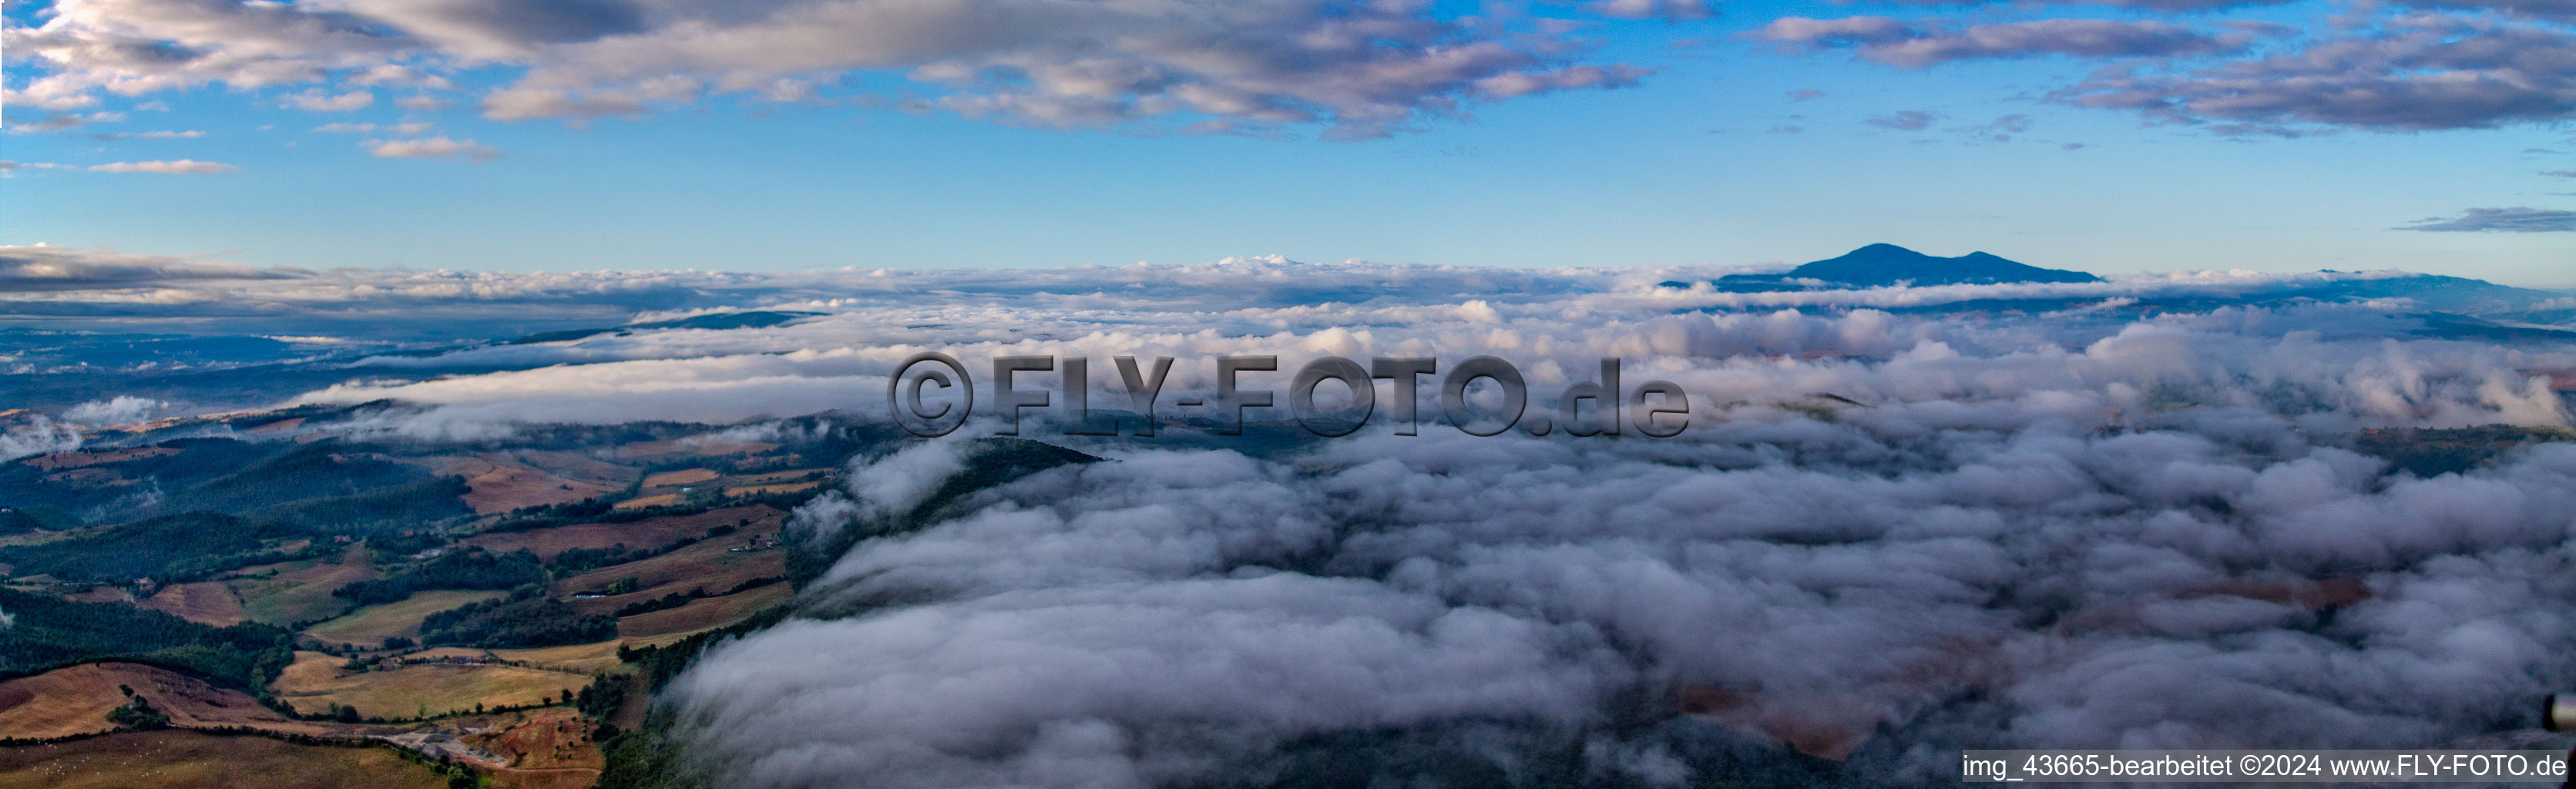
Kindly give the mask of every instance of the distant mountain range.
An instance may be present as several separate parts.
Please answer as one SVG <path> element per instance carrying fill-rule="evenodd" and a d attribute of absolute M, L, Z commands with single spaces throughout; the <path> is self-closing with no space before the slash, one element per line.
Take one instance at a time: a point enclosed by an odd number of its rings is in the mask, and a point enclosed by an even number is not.
<path fill-rule="evenodd" d="M 1782 274 L 1742 274 L 1723 276 L 1712 283 L 1719 291 L 1754 292 L 1845 289 L 1902 285 L 1985 284 L 2034 282 L 2051 283 L 2101 282 L 2100 277 L 2084 272 L 2042 268 L 2013 261 L 1981 251 L 1957 257 L 1935 257 L 1892 244 L 1878 243 L 1865 246 L 1838 257 L 1808 263 Z M 1689 283 L 1667 282 L 1663 285 L 1686 288 Z"/>
<path fill-rule="evenodd" d="M 2127 297 L 2117 313 L 2134 318 L 2158 313 L 2204 311 L 2223 307 L 2404 299 L 2410 304 L 2411 334 L 2502 341 L 2544 338 L 2563 340 L 2576 336 L 2576 311 L 2563 294 L 2501 285 L 2480 280 L 2432 274 L 2284 281 L 2234 292 L 2184 293 Z M 1982 252 L 1955 257 L 1934 257 L 1888 243 L 1867 245 L 1839 257 L 1812 262 L 1783 273 L 1727 275 L 1708 283 L 1725 292 L 1818 291 L 1908 285 L 2102 282 L 2102 278 L 2089 273 L 2032 266 Z M 1928 313 L 1987 312 L 2044 313 L 2101 302 L 2102 295 L 1977 297 L 1882 308 L 1890 311 Z M 1688 288 L 1695 283 L 1668 280 L 1663 287 Z M 1729 307 L 1708 307 L 1684 311 L 1723 311 Z"/>

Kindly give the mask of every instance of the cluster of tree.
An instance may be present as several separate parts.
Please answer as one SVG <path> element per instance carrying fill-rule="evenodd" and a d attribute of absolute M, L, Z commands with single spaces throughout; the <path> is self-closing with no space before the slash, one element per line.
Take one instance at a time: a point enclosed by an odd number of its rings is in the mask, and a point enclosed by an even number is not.
<path fill-rule="evenodd" d="M 550 563 L 557 574 L 568 576 L 599 568 L 617 565 L 661 555 L 698 542 L 693 538 L 684 538 L 679 541 L 657 548 L 630 548 L 621 542 L 607 548 L 573 548 L 558 553 Z"/>
<path fill-rule="evenodd" d="M 759 631 L 785 619 L 786 607 L 778 605 L 732 625 L 695 634 L 667 646 L 618 647 L 617 655 L 621 662 L 636 664 L 650 691 L 657 692 L 671 679 L 684 670 L 704 649 L 721 640 Z"/>
<path fill-rule="evenodd" d="M 694 587 L 685 593 L 673 592 L 658 598 L 634 602 L 619 608 L 614 615 L 620 618 L 682 607 L 695 600 L 713 597 L 721 597 L 787 580 L 783 575 L 748 579 L 720 593 L 709 593 L 702 587 Z M 621 582 L 632 582 L 633 578 L 626 578 Z"/>
<path fill-rule="evenodd" d="M 658 598 L 639 601 L 624 606 L 615 611 L 615 616 L 620 618 L 682 607 L 692 601 L 710 596 L 703 587 L 696 587 L 685 593 L 673 592 Z"/>
<path fill-rule="evenodd" d="M 186 438 L 160 442 L 152 446 L 176 451 L 97 465 L 127 479 L 150 480 L 162 491 L 181 491 L 254 464 L 279 450 L 277 446 L 220 438 Z M 128 485 L 101 485 L 77 475 L 57 475 L 54 469 L 27 463 L 0 464 L 0 490 L 10 491 L 11 506 L 25 508 L 48 506 L 72 512 L 106 509 L 123 510 L 120 517 L 133 517 L 132 506 L 120 506 L 131 491 Z"/>
<path fill-rule="evenodd" d="M 319 441 L 310 443 L 261 444 L 273 453 L 249 464 L 223 467 L 228 472 L 178 492 L 172 503 L 188 509 L 241 513 L 296 502 L 373 494 L 430 477 L 423 469 L 384 458 L 385 446 L 337 441 Z M 351 517 L 373 518 L 363 513 L 351 513 Z"/>
<path fill-rule="evenodd" d="M 25 675 L 65 665 L 111 659 L 155 665 L 196 676 L 215 684 L 264 695 L 267 684 L 292 660 L 293 633 L 280 628 L 250 622 L 218 628 L 122 603 L 77 603 L 53 596 L 0 588 L 0 611 L 8 611 L 13 621 L 0 635 L 0 674 Z"/>
<path fill-rule="evenodd" d="M 582 615 L 558 600 L 546 597 L 542 586 L 532 585 L 518 588 L 507 598 L 476 603 L 430 615 L 422 622 L 423 644 L 494 648 L 551 646 L 602 641 L 617 637 L 616 618 L 604 615 Z"/>
<path fill-rule="evenodd" d="M 572 698 L 573 704 L 578 711 L 595 720 L 605 721 L 624 705 L 630 694 L 633 678 L 621 673 L 608 673 L 597 677 Z"/>
<path fill-rule="evenodd" d="M 0 507 L 0 535 L 10 535 L 42 530 L 62 530 L 82 525 L 79 519 L 58 507 L 47 505 Z"/>
<path fill-rule="evenodd" d="M 421 552 L 447 544 L 450 540 L 437 532 L 426 530 L 409 530 L 370 536 L 365 543 L 377 563 L 384 564 L 393 563 Z"/>
<path fill-rule="evenodd" d="M 47 574 L 73 581 L 187 580 L 244 566 L 303 558 L 328 549 L 328 536 L 363 534 L 471 514 L 460 497 L 467 489 L 461 477 L 434 477 L 416 467 L 382 458 L 379 446 L 328 441 L 305 444 L 214 439 L 176 439 L 155 445 L 166 452 L 90 466 L 142 484 L 102 484 L 86 475 L 58 475 L 28 463 L 0 464 L 0 490 L 10 490 L 11 508 L 0 519 L 0 533 L 81 525 L 65 513 L 82 510 L 105 522 L 134 519 L 104 530 L 48 543 L 0 548 L 0 560 L 22 575 Z"/>
<path fill-rule="evenodd" d="M 247 517 L 287 522 L 309 530 L 360 533 L 376 532 L 424 522 L 472 514 L 461 498 L 472 490 L 462 476 L 442 476 L 414 480 L 349 495 L 291 502 L 244 511 Z"/>
<path fill-rule="evenodd" d="M 0 547 L 0 561 L 9 564 L 18 575 L 48 574 L 62 580 L 125 583 L 144 578 L 170 578 L 164 569 L 183 561 L 194 567 L 207 567 L 209 557 L 257 555 L 280 540 L 297 536 L 297 530 L 271 522 L 250 522 L 228 515 L 200 512 L 150 518 L 109 528 L 83 536 L 35 544 Z"/>
<path fill-rule="evenodd" d="M 335 590 L 334 594 L 362 605 L 399 601 L 420 589 L 508 589 L 545 582 L 548 578 L 545 568 L 532 552 L 525 549 L 498 554 L 476 547 L 465 547 L 436 556 L 418 566 L 385 579 L 355 582 Z"/>
<path fill-rule="evenodd" d="M 575 502 L 546 505 L 532 505 L 511 510 L 506 520 L 491 527 L 489 531 L 520 531 L 543 527 L 536 524 L 555 525 L 588 521 L 614 513 L 614 501 L 592 496 Z"/>
<path fill-rule="evenodd" d="M 148 700 L 135 694 L 131 687 L 119 684 L 119 689 L 130 701 L 110 711 L 107 717 L 110 722 L 119 726 L 136 729 L 159 729 L 169 726 L 169 718 L 150 704 Z"/>

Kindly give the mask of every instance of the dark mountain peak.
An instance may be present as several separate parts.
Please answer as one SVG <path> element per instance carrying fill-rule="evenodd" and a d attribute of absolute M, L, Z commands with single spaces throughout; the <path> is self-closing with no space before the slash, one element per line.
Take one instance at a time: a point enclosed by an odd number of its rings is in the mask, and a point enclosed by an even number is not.
<path fill-rule="evenodd" d="M 2088 273 L 2030 266 L 1981 251 L 1957 257 L 1935 257 L 1892 244 L 1873 243 L 1837 257 L 1805 264 L 1784 274 L 1727 276 L 1716 282 L 1720 289 L 1741 291 L 1806 289 L 1813 286 L 1796 280 L 1819 280 L 1830 288 L 1876 287 L 1910 283 L 1914 285 L 2017 283 L 2022 282 L 2095 282 L 2101 279 Z"/>

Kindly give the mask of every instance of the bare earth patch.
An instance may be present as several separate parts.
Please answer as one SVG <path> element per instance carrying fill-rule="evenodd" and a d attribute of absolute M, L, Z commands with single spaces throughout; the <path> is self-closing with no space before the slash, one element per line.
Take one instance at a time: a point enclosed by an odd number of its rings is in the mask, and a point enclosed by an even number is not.
<path fill-rule="evenodd" d="M 721 475 L 714 470 L 703 468 L 694 468 L 653 474 L 644 478 L 640 486 L 650 488 L 697 484 L 717 479 Z"/>
<path fill-rule="evenodd" d="M 195 622 L 221 627 L 237 624 L 249 618 L 241 601 L 227 585 L 219 582 L 197 582 L 168 586 L 139 604 L 143 608 L 160 611 Z"/>

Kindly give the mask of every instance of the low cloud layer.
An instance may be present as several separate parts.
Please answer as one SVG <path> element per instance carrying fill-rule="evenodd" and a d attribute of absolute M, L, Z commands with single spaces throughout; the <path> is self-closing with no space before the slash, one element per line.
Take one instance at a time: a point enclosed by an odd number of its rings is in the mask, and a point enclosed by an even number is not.
<path fill-rule="evenodd" d="M 137 254 L 82 248 L 36 245 L 28 246 L 0 246 L 0 294 L 52 291 L 93 294 L 126 288 L 183 286 L 210 280 L 262 280 L 293 279 L 311 275 L 305 271 L 284 268 L 258 269 L 243 265 L 159 255 Z"/>
<path fill-rule="evenodd" d="M 2380 461 L 2314 442 L 2294 421 L 2225 411 L 2175 415 L 2141 431 L 2106 434 L 2026 404 L 1986 403 L 1732 421 L 1700 441 L 1668 445 L 1384 437 L 1332 444 L 1285 464 L 1218 452 L 1122 451 L 1110 463 L 1048 472 L 983 496 L 968 515 L 915 534 L 864 541 L 800 599 L 804 616 L 719 649 L 675 685 L 690 743 L 732 787 L 823 787 L 863 769 L 880 786 L 1247 786 L 1302 772 L 1318 748 L 1378 782 L 1455 781 L 1461 766 L 1494 765 L 1505 783 L 1662 786 L 1784 769 L 1787 748 L 1838 761 L 1839 783 L 1949 783 L 1961 747 L 2426 747 L 2522 728 L 2531 700 L 2576 676 L 2569 538 L 2576 527 L 2576 448 L 2550 445 L 2466 476 L 2384 478 Z M 828 502 L 802 514 L 804 528 L 829 528 L 854 510 Z"/>
<path fill-rule="evenodd" d="M 1078 443 L 1110 462 L 1053 469 L 973 496 L 920 531 L 862 539 L 801 593 L 787 622 L 718 647 L 670 687 L 690 754 L 729 787 L 828 787 L 862 773 L 881 786 L 1545 785 L 1677 786 L 1701 779 L 1948 785 L 1959 747 L 2425 747 L 2514 741 L 2538 695 L 2576 681 L 2576 444 L 2523 446 L 2467 472 L 2420 479 L 2368 453 L 2370 430 L 2500 425 L 2568 429 L 2576 361 L 2565 296 L 2393 272 L 2129 274 L 2094 282 L 1733 293 L 1709 285 L 1721 269 L 1496 269 L 1239 259 L 1210 264 L 1018 271 L 614 272 L 535 274 L 381 271 L 275 272 L 93 251 L 18 248 L 25 274 L 10 309 L 131 324 L 130 314 L 288 323 L 357 316 L 380 331 L 518 311 L 597 317 L 595 333 L 303 362 L 294 404 L 391 403 L 327 428 L 354 435 L 494 440 L 539 423 L 701 422 L 709 439 L 811 429 L 794 416 L 881 421 L 885 376 L 906 356 L 935 349 L 965 360 L 993 403 L 988 359 L 1017 353 L 1092 357 L 1095 407 L 1116 401 L 1107 356 L 1176 357 L 1165 401 L 1214 389 L 1212 356 L 1275 353 L 1288 371 L 1323 355 L 1511 359 L 1543 402 L 1616 356 L 1629 383 L 1668 379 L 1690 393 L 1692 428 L 1677 439 L 1469 438 L 1431 415 L 1418 437 L 1393 436 L 1388 415 L 1350 438 L 1238 447 L 1178 425 L 1164 436 Z M 847 487 L 796 513 L 799 536 L 874 529 L 970 466 L 984 421 L 947 440 L 908 442 L 856 459 Z M 58 415 L 22 416 L 0 449 L 35 453 L 80 441 L 71 424 L 164 412 L 159 395 L 104 399 L 92 389 Z M 781 313 L 760 325 L 710 330 L 665 322 L 752 309 Z M 1289 373 L 1247 375 L 1249 388 L 1286 389 Z M 1067 439 L 1032 411 L 1031 436 Z"/>

